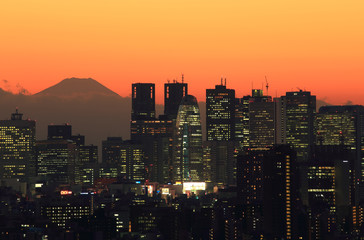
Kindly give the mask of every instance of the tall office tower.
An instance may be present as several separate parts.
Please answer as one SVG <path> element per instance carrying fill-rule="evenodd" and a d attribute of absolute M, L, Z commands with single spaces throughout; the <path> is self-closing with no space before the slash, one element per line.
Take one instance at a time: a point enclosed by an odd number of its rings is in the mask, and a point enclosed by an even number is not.
<path fill-rule="evenodd" d="M 182 98 L 188 94 L 187 83 L 184 83 L 183 74 L 182 77 L 182 83 L 176 82 L 178 81 L 173 81 L 173 83 L 166 83 L 164 86 L 164 115 L 168 116 L 170 120 L 171 119 L 176 119 L 178 111 L 179 106 L 181 102 Z"/>
<path fill-rule="evenodd" d="M 79 183 L 79 169 L 78 154 L 76 146 L 74 143 L 68 140 L 45 140 L 41 141 L 37 141 L 36 145 L 37 167 L 37 176 L 43 176 L 48 182 L 54 182 L 58 184 L 70 184 Z"/>
<path fill-rule="evenodd" d="M 35 176 L 35 159 L 34 155 L 35 135 L 35 121 L 29 120 L 22 120 L 23 114 L 16 112 L 11 115 L 11 120 L 1 120 L 0 123 L 0 178 L 17 178 L 22 181 L 26 181 L 28 177 Z"/>
<path fill-rule="evenodd" d="M 145 179 L 144 162 L 144 155 L 142 145 L 133 141 L 123 141 L 121 137 L 109 137 L 104 141 L 102 143 L 102 153 L 103 163 L 100 169 L 100 176 L 107 177 L 114 177 L 121 176 L 126 178 L 126 179 L 142 181 Z"/>
<path fill-rule="evenodd" d="M 120 162 L 121 156 L 120 150 L 123 143 L 123 141 L 121 137 L 108 137 L 107 140 L 102 141 L 102 163 L 104 163 L 117 166 Z"/>
<path fill-rule="evenodd" d="M 249 146 L 255 148 L 267 148 L 273 146 L 274 142 L 275 130 L 275 111 L 274 104 L 270 96 L 264 96 L 262 90 L 252 89 L 252 96 L 249 105 Z"/>
<path fill-rule="evenodd" d="M 234 156 L 235 145 L 233 141 L 206 141 L 204 144 L 204 157 L 209 157 L 209 163 L 211 182 L 217 185 L 236 185 L 236 160 Z"/>
<path fill-rule="evenodd" d="M 143 181 L 145 180 L 144 157 L 143 148 L 141 144 L 136 143 L 132 141 L 124 141 L 122 145 L 120 150 L 121 154 L 120 164 L 121 168 L 120 171 L 122 175 L 126 176 L 126 179 L 137 181 Z"/>
<path fill-rule="evenodd" d="M 327 239 L 331 236 L 339 234 L 347 235 L 352 233 L 358 227 L 355 223 L 358 217 L 352 214 L 358 205 L 355 206 L 355 179 L 353 179 L 352 167 L 355 160 L 355 152 L 345 146 L 329 145 L 313 146 L 308 164 L 308 200 L 310 228 L 310 239 Z"/>
<path fill-rule="evenodd" d="M 266 234 L 265 238 L 270 239 L 307 239 L 307 236 L 303 235 L 305 231 L 307 234 L 306 222 L 301 222 L 301 219 L 298 213 L 298 208 L 300 200 L 298 192 L 298 182 L 296 162 L 296 152 L 288 145 L 275 145 L 263 160 L 263 193 L 264 205 L 263 209 L 264 223 L 264 231 Z"/>
<path fill-rule="evenodd" d="M 85 146 L 85 136 L 83 135 L 77 134 L 79 135 L 72 135 L 70 139 L 71 140 L 78 146 Z"/>
<path fill-rule="evenodd" d="M 236 98 L 235 101 L 235 140 L 237 143 L 237 149 L 242 152 L 244 147 L 249 147 L 249 104 L 251 96 L 245 96 L 242 98 Z"/>
<path fill-rule="evenodd" d="M 63 124 L 65 125 L 49 125 L 48 128 L 48 135 L 47 139 L 50 140 L 71 140 L 72 136 L 72 126 L 68 124 Z"/>
<path fill-rule="evenodd" d="M 205 182 L 212 182 L 212 155 L 211 157 L 212 150 L 211 141 L 204 141 L 203 144 L 203 156 L 202 163 L 203 167 L 202 178 L 201 180 Z"/>
<path fill-rule="evenodd" d="M 88 145 L 86 146 L 79 146 L 78 148 L 79 154 L 80 164 L 97 163 L 98 163 L 98 147 L 93 145 Z"/>
<path fill-rule="evenodd" d="M 263 217 L 262 213 L 263 203 L 263 160 L 265 156 L 268 152 L 268 150 L 258 150 L 255 148 L 245 148 L 245 151 L 242 151 L 237 157 L 237 196 L 239 203 L 242 207 L 243 213 L 245 218 L 244 223 L 245 221 L 243 232 L 250 235 L 262 231 Z"/>
<path fill-rule="evenodd" d="M 203 178 L 201 177 L 202 169 L 202 135 L 199 106 L 195 97 L 191 95 L 186 95 L 182 100 L 178 111 L 176 123 L 176 129 L 174 138 L 173 165 L 173 181 L 198 181 Z"/>
<path fill-rule="evenodd" d="M 132 84 L 132 112 L 131 119 L 134 120 L 146 120 L 155 119 L 155 84 L 149 83 L 134 83 L 136 84 Z"/>
<path fill-rule="evenodd" d="M 352 106 L 329 106 L 321 107 L 316 117 L 316 126 L 317 132 L 316 141 L 318 145 L 341 145 L 349 148 L 356 153 L 353 168 L 355 179 L 360 180 L 354 186 L 356 190 L 355 199 L 356 203 L 352 205 L 358 206 L 360 201 L 364 200 L 364 106 L 354 105 Z"/>
<path fill-rule="evenodd" d="M 303 162 L 307 161 L 309 154 L 309 148 L 315 143 L 314 124 L 314 120 L 316 109 L 316 96 L 311 95 L 311 92 L 303 91 L 301 90 L 297 92 L 287 92 L 286 96 L 282 96 L 282 107 L 285 111 L 284 116 L 286 120 L 285 131 L 286 139 L 286 143 L 292 145 L 294 149 L 297 153 L 297 158 L 298 162 Z"/>
<path fill-rule="evenodd" d="M 282 98 L 274 98 L 275 112 L 275 144 L 286 144 L 286 127 L 285 108 Z"/>
<path fill-rule="evenodd" d="M 131 139 L 139 143 L 143 146 L 144 156 L 144 160 L 146 171 L 146 179 L 153 182 L 165 183 L 170 182 L 171 178 L 170 167 L 172 156 L 173 128 L 173 123 L 175 122 L 164 115 L 161 115 L 158 120 L 137 120 L 131 122 Z"/>
<path fill-rule="evenodd" d="M 221 78 L 221 85 L 216 85 L 214 89 L 206 89 L 206 123 L 207 141 L 226 141 L 235 140 L 235 90 L 226 88 L 226 79 L 225 81 L 225 85 L 223 85 L 223 81 Z"/>
<path fill-rule="evenodd" d="M 107 139 L 103 141 L 102 142 L 102 163 L 99 168 L 99 177 L 106 178 L 115 178 L 121 175 L 121 174 L 126 175 L 126 162 L 122 160 L 121 154 L 122 156 L 121 150 L 123 143 L 123 141 L 121 137 L 107 137 Z"/>

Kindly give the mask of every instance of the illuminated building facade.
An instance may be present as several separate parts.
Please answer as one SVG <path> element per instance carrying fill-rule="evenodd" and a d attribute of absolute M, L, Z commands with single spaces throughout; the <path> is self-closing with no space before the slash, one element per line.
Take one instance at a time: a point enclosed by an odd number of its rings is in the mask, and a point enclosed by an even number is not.
<path fill-rule="evenodd" d="M 300 237 L 306 238 L 299 230 L 299 226 L 306 226 L 305 223 L 300 223 L 297 214 L 297 206 L 299 202 L 298 185 L 298 176 L 296 164 L 296 152 L 288 145 L 275 145 L 263 159 L 263 205 L 263 211 L 264 221 L 263 226 L 267 239 L 300 239 Z"/>
<path fill-rule="evenodd" d="M 79 161 L 78 154 L 76 146 L 72 141 L 68 140 L 45 140 L 41 141 L 37 141 L 36 144 L 37 168 L 37 176 L 43 176 L 48 182 L 54 182 L 60 184 L 70 184 L 79 183 Z"/>
<path fill-rule="evenodd" d="M 120 170 L 117 166 L 105 163 L 100 163 L 97 172 L 99 178 L 104 178 L 108 179 L 117 178 L 119 175 L 120 177 Z"/>
<path fill-rule="evenodd" d="M 225 86 L 221 81 L 221 85 L 216 85 L 214 89 L 206 89 L 206 123 L 207 141 L 229 141 L 235 139 L 235 90 L 226 88 L 226 79 L 225 82 Z"/>
<path fill-rule="evenodd" d="M 263 160 L 265 156 L 268 152 L 268 150 L 258 150 L 253 148 L 251 149 L 247 148 L 237 156 L 237 195 L 239 203 L 242 207 L 245 223 L 243 231 L 248 234 L 251 234 L 255 232 L 261 232 L 263 224 L 263 216 L 262 212 L 263 204 Z"/>
<path fill-rule="evenodd" d="M 0 178 L 16 178 L 22 181 L 26 181 L 28 177 L 35 176 L 35 160 L 34 156 L 35 134 L 35 121 L 29 120 L 22 120 L 22 114 L 17 111 L 11 115 L 11 120 L 1 120 L 0 123 Z"/>
<path fill-rule="evenodd" d="M 212 150 L 210 141 L 204 141 L 203 144 L 203 175 L 201 180 L 205 182 L 212 182 L 212 158 L 211 154 Z"/>
<path fill-rule="evenodd" d="M 131 122 L 131 139 L 143 145 L 144 159 L 146 170 L 146 179 L 153 182 L 166 183 L 171 180 L 170 166 L 172 157 L 173 128 L 174 121 L 168 117 L 163 115 L 158 118 L 160 119 L 150 120 L 137 120 Z"/>
<path fill-rule="evenodd" d="M 123 141 L 121 137 L 108 137 L 106 140 L 102 141 L 102 163 L 104 164 L 108 164 L 116 167 L 117 166 L 124 163 L 121 162 L 121 154 L 120 150 L 123 143 Z"/>
<path fill-rule="evenodd" d="M 353 176 L 353 165 L 355 161 L 355 151 L 350 150 L 348 147 L 341 145 L 322 145 L 313 147 L 309 161 L 307 174 L 308 186 L 308 198 L 310 229 L 309 228 L 310 239 L 326 239 L 331 236 L 337 231 L 347 234 L 351 233 L 350 225 L 356 229 L 358 216 L 354 214 L 353 210 L 357 208 L 358 204 L 356 203 L 357 193 L 355 185 L 355 179 Z"/>
<path fill-rule="evenodd" d="M 139 144 L 132 141 L 124 141 L 122 145 L 120 150 L 121 152 L 121 163 L 123 163 L 121 166 L 121 174 L 126 174 L 127 179 L 137 181 L 145 181 L 144 156 L 143 147 Z"/>
<path fill-rule="evenodd" d="M 98 147 L 93 145 L 88 145 L 86 146 L 79 146 L 78 148 L 79 154 L 80 164 L 97 163 L 98 163 Z"/>
<path fill-rule="evenodd" d="M 286 95 L 281 97 L 282 101 L 282 107 L 284 110 L 284 117 L 286 121 L 283 131 L 286 136 L 286 143 L 292 145 L 294 149 L 297 153 L 297 160 L 300 162 L 307 161 L 309 154 L 309 148 L 315 143 L 314 124 L 314 120 L 316 109 L 316 96 L 312 96 L 310 92 L 299 90 L 301 91 L 295 92 L 287 92 Z"/>
<path fill-rule="evenodd" d="M 183 99 L 179 107 L 176 123 L 176 127 L 173 145 L 174 149 L 173 154 L 173 181 L 198 181 L 202 178 L 201 173 L 202 175 L 202 134 L 200 117 L 200 113 L 197 101 L 195 97 L 191 95 L 186 95 Z"/>
<path fill-rule="evenodd" d="M 134 120 L 146 120 L 155 119 L 155 84 L 149 83 L 134 83 L 136 84 L 132 84 L 132 110 L 131 119 Z"/>
<path fill-rule="evenodd" d="M 318 145 L 340 145 L 347 146 L 356 153 L 356 160 L 354 165 L 354 169 L 356 173 L 356 178 L 361 180 L 360 198 L 364 200 L 364 107 L 359 105 L 349 105 L 347 106 L 325 106 L 320 108 L 316 118 L 316 124 L 317 134 L 316 141 Z"/>
<path fill-rule="evenodd" d="M 274 119 L 275 113 L 275 109 L 274 104 L 270 96 L 263 96 L 263 90 L 253 89 L 252 92 L 252 96 L 249 101 L 249 146 L 253 148 L 267 148 L 273 146 L 274 142 L 275 132 L 275 123 Z"/>
<path fill-rule="evenodd" d="M 215 184 L 222 186 L 223 185 L 235 185 L 236 181 L 236 160 L 234 154 L 235 145 L 233 141 L 206 141 L 204 144 L 204 168 L 208 163 L 207 169 L 204 169 L 204 173 L 208 168 L 211 173 L 208 173 L 211 181 Z M 208 162 L 205 161 L 208 160 Z"/>
<path fill-rule="evenodd" d="M 133 180 L 144 181 L 145 177 L 145 172 L 144 153 L 142 145 L 134 141 L 124 141 L 119 137 L 108 137 L 106 141 L 103 141 L 103 163 L 99 170 L 100 177 L 112 178 L 119 176 L 125 177 L 126 179 Z"/>
<path fill-rule="evenodd" d="M 179 106 L 183 97 L 187 95 L 188 93 L 187 83 L 183 83 L 183 75 L 182 77 L 182 83 L 176 82 L 178 81 L 173 81 L 173 83 L 168 83 L 164 84 L 164 115 L 168 116 L 169 119 L 176 119 L 178 111 Z"/>
<path fill-rule="evenodd" d="M 242 151 L 244 147 L 249 147 L 249 104 L 251 96 L 245 96 L 242 98 L 236 98 L 235 101 L 235 141 L 237 142 L 237 146 L 240 151 Z"/>
<path fill-rule="evenodd" d="M 63 228 L 67 228 L 67 223 L 73 220 L 82 218 L 88 216 L 92 213 L 91 205 L 90 201 L 86 201 L 86 199 L 80 199 L 76 196 L 68 195 L 70 196 L 65 196 L 61 199 L 43 200 L 40 207 L 40 214 L 44 217 L 48 219 L 54 224 L 59 227 Z"/>

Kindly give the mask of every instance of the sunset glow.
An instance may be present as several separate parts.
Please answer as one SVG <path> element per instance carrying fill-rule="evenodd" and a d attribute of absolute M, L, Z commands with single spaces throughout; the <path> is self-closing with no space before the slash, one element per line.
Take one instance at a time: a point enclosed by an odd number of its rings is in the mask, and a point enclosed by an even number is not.
<path fill-rule="evenodd" d="M 267 75 L 270 86 L 268 94 L 281 96 L 287 91 L 302 89 L 308 90 L 321 99 L 333 104 L 344 104 L 350 101 L 356 104 L 364 104 L 364 30 L 364 2 L 358 0 L 348 1 L 308 0 L 304 1 L 272 0 L 249 1 L 185 0 L 170 1 L 128 0 L 88 1 L 84 0 L 64 1 L 34 0 L 35 1 L 2 0 L 0 4 L 0 87 L 5 88 L 6 79 L 13 89 L 18 84 L 34 94 L 68 77 L 90 77 L 95 79 L 122 96 L 129 96 L 131 92 L 131 84 L 137 82 L 147 82 L 156 83 L 157 103 L 163 103 L 163 84 L 169 80 L 181 80 L 181 74 L 185 74 L 185 80 L 189 85 L 189 92 L 202 102 L 205 98 L 205 88 L 212 88 L 219 83 L 221 77 L 226 77 L 228 87 L 235 89 L 238 97 L 249 94 L 252 87 L 260 89 Z"/>

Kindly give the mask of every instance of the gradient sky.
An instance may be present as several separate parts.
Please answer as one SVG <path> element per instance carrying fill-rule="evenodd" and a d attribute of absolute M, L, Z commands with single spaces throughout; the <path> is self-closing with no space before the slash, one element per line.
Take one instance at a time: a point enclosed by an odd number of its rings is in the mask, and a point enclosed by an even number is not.
<path fill-rule="evenodd" d="M 8 81 L 14 88 L 19 84 L 34 94 L 68 77 L 91 77 L 123 96 L 130 95 L 132 82 L 156 82 L 157 102 L 163 102 L 163 85 L 167 80 L 180 79 L 183 72 L 189 87 L 189 93 L 194 95 L 200 100 L 205 100 L 205 88 L 212 88 L 219 82 L 221 77 L 226 77 L 228 87 L 235 88 L 237 97 L 249 94 L 253 83 L 254 88 L 261 87 L 266 75 L 270 85 L 269 94 L 275 96 L 299 88 L 309 90 L 319 98 L 334 104 L 344 104 L 349 100 L 357 104 L 364 104 L 364 0 L 342 0 L 311 0 L 256 0 L 252 1 L 238 0 L 104 0 L 53 0 L 0 0 L 0 87 L 5 87 L 4 79 Z"/>

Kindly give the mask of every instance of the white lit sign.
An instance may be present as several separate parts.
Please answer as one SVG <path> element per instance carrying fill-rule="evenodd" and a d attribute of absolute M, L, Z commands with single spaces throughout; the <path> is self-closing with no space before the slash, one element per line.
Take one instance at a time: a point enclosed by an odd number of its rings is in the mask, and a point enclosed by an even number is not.
<path fill-rule="evenodd" d="M 162 188 L 161 191 L 163 195 L 168 195 L 169 193 L 169 188 Z"/>
<path fill-rule="evenodd" d="M 183 192 L 185 193 L 187 191 L 192 191 L 192 192 L 200 190 L 205 190 L 206 188 L 206 183 L 204 182 L 184 182 L 183 185 Z"/>

